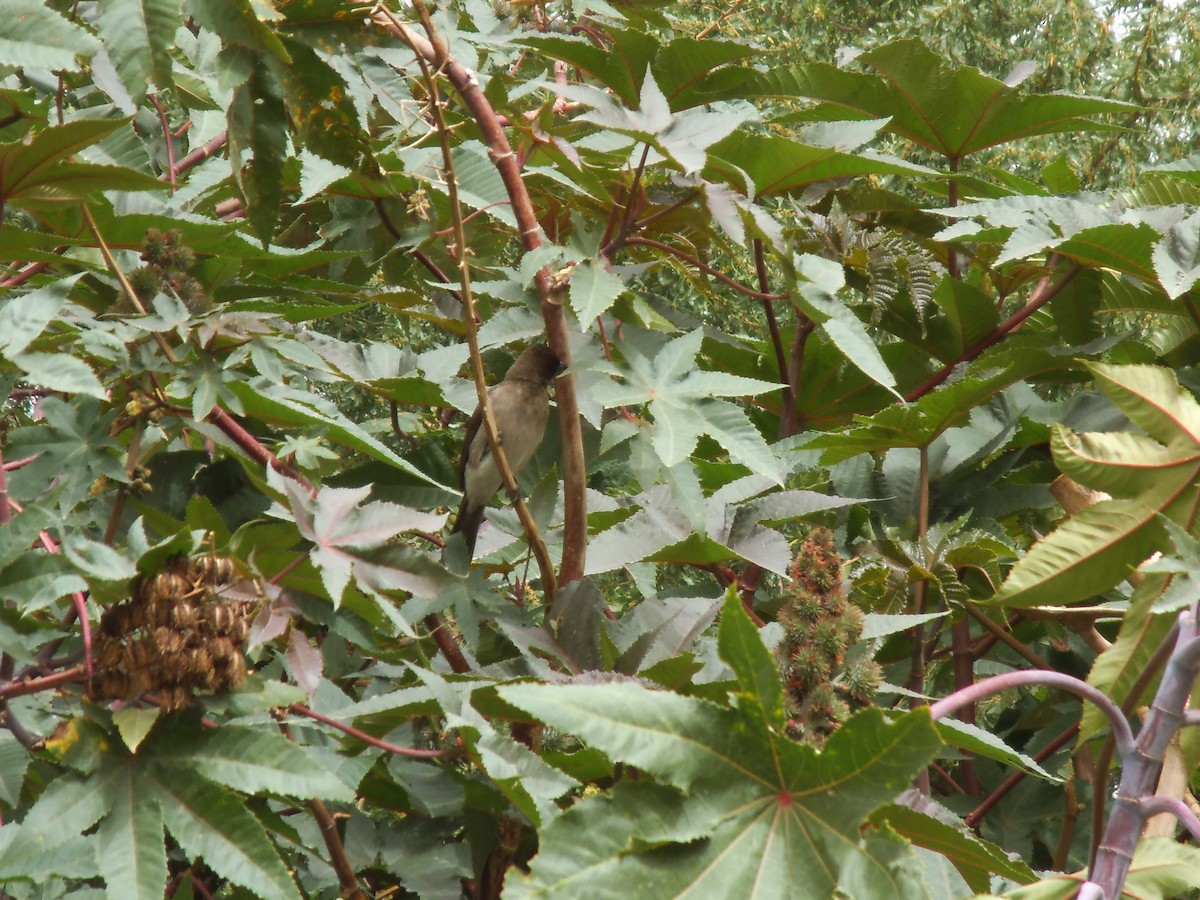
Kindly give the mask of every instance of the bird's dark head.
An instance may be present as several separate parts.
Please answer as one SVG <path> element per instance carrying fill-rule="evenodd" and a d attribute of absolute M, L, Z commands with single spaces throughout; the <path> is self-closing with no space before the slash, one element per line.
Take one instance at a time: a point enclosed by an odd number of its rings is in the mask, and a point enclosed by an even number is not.
<path fill-rule="evenodd" d="M 565 366 L 555 353 L 546 345 L 536 344 L 527 348 L 518 358 L 506 375 L 506 380 L 526 380 L 548 385 L 565 370 Z"/>

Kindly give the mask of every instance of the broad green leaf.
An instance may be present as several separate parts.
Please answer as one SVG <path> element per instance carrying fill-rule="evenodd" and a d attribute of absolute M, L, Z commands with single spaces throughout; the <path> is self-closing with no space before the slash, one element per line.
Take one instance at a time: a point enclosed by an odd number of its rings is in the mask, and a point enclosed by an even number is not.
<path fill-rule="evenodd" d="M 161 707 L 152 706 L 144 708 L 135 705 L 112 711 L 112 720 L 126 746 L 131 753 L 137 753 L 139 747 L 148 735 L 155 724 L 163 714 Z"/>
<path fill-rule="evenodd" d="M 939 721 L 936 726 L 940 737 L 949 745 L 979 756 L 1002 763 L 1007 768 L 1016 768 L 1037 776 L 1051 783 L 1062 783 L 1063 779 L 1053 775 L 1040 765 L 1032 757 L 1014 750 L 1002 739 L 972 724 L 948 718 Z"/>
<path fill-rule="evenodd" d="M 1122 894 L 1145 900 L 1169 900 L 1188 894 L 1200 881 L 1200 849 L 1163 837 L 1151 837 L 1139 841 L 1122 888 Z M 1081 871 L 1071 874 L 1051 874 L 1035 884 L 1008 891 L 1002 896 L 1011 900 L 1068 900 L 1076 895 L 1088 872 Z"/>
<path fill-rule="evenodd" d="M 52 391 L 74 394 L 81 394 L 99 399 L 105 398 L 106 391 L 93 370 L 85 361 L 74 356 L 30 351 L 8 355 L 12 363 L 27 375 L 30 382 Z"/>
<path fill-rule="evenodd" d="M 721 656 L 732 668 L 739 683 L 742 693 L 763 712 L 763 723 L 766 728 L 782 731 L 785 725 L 784 697 L 783 682 L 777 661 L 767 649 L 757 627 L 752 623 L 743 606 L 740 595 L 734 586 L 727 591 L 718 632 L 718 644 Z"/>
<path fill-rule="evenodd" d="M 1027 884 L 1036 880 L 1037 876 L 1025 862 L 1011 859 L 999 846 L 979 838 L 964 827 L 957 827 L 905 806 L 889 804 L 871 815 L 871 822 L 877 824 L 884 822 L 914 844 L 936 852 L 950 861 L 976 893 L 988 892 L 992 875 L 1000 875 L 1011 881 Z"/>
<path fill-rule="evenodd" d="M 148 175 L 120 167 L 68 161 L 69 157 L 129 124 L 123 119 L 81 119 L 76 121 L 44 127 L 29 141 L 0 144 L 0 199 L 7 203 L 19 205 L 42 202 L 63 202 L 85 197 L 91 192 L 103 189 L 146 190 L 164 190 L 167 185 Z"/>
<path fill-rule="evenodd" d="M 572 271 L 569 287 L 569 297 L 572 308 L 581 322 L 589 323 L 596 317 L 608 311 L 612 304 L 624 289 L 624 283 L 620 277 L 608 271 L 602 262 L 590 258 L 578 264 Z"/>
<path fill-rule="evenodd" d="M 78 275 L 56 281 L 22 295 L 18 303 L 15 298 L 7 298 L 0 306 L 0 352 L 10 358 L 27 350 L 30 344 L 45 331 L 50 322 L 54 320 L 67 301 L 67 296 L 78 280 Z"/>
<path fill-rule="evenodd" d="M 6 66 L 27 67 L 74 71 L 81 68 L 78 57 L 91 57 L 99 48 L 99 42 L 83 28 L 65 18 L 38 0 L 5 0 L 4 16 L 0 16 L 0 63 Z"/>
<path fill-rule="evenodd" d="M 168 874 L 162 816 L 155 799 L 145 791 L 140 770 L 136 765 L 117 766 L 117 773 L 109 789 L 111 807 L 97 831 L 97 856 L 109 895 L 138 900 L 157 900 L 163 896 Z"/>
<path fill-rule="evenodd" d="M 1200 278 L 1200 212 L 1196 212 L 1187 218 L 1172 226 L 1155 247 L 1153 254 L 1153 262 L 1159 281 L 1170 298 L 1175 299 L 1191 289 Z"/>
<path fill-rule="evenodd" d="M 290 62 L 287 51 L 274 29 L 260 18 L 252 0 L 186 0 L 185 13 L 226 41 L 273 57 L 286 64 Z M 259 8 L 266 12 L 271 8 L 264 6 Z"/>
<path fill-rule="evenodd" d="M 792 297 L 798 308 L 814 321 L 851 363 L 878 384 L 895 394 L 895 378 L 861 320 L 836 296 L 846 282 L 842 265 L 811 254 L 804 254 L 797 258 L 797 271 L 807 280 L 801 283 Z"/>
<path fill-rule="evenodd" d="M 1154 486 L 1170 484 L 1185 487 L 1195 482 L 1200 474 L 1200 445 L 1185 446 L 1177 440 L 1169 447 L 1139 433 L 1119 432 L 1077 434 L 1056 424 L 1052 431 L 1051 448 L 1057 467 L 1065 474 L 1087 487 L 1121 497 L 1130 497 L 1149 493 Z"/>
<path fill-rule="evenodd" d="M 337 407 L 324 398 L 283 384 L 271 384 L 262 378 L 252 383 L 240 381 L 229 382 L 224 385 L 248 413 L 270 424 L 291 427 L 307 425 L 317 426 L 322 434 L 341 444 L 394 466 L 425 482 L 449 492 L 453 489 L 436 481 L 382 443 L 344 415 Z"/>
<path fill-rule="evenodd" d="M 279 898 L 300 898 L 295 882 L 261 824 L 236 796 L 176 766 L 149 769 L 139 784 L 142 795 L 157 802 L 168 830 L 191 858 L 203 857 L 206 864 L 221 876 L 264 897 Z"/>
<path fill-rule="evenodd" d="M 265 247 L 270 244 L 283 192 L 282 178 L 287 152 L 287 115 L 280 86 L 267 65 L 244 52 L 241 57 L 249 60 L 249 76 L 234 91 L 227 113 L 230 157 L 236 181 L 246 203 L 250 221 L 256 235 Z"/>
<path fill-rule="evenodd" d="M 835 146 L 814 146 L 778 135 L 763 135 L 740 130 L 709 147 L 709 163 L 704 175 L 710 181 L 724 181 L 740 191 L 752 190 L 754 196 L 767 196 L 800 191 L 809 185 L 832 180 L 865 175 L 933 175 L 933 170 L 893 157 L 868 151 L 853 153 Z"/>
<path fill-rule="evenodd" d="M 1044 605 L 1063 606 L 1097 596 L 1130 575 L 1136 567 L 1162 545 L 1165 536 L 1154 509 L 1137 500 L 1111 500 L 1098 503 L 1073 516 L 1033 546 L 1015 565 L 1001 588 L 988 603 L 1015 608 Z"/>
<path fill-rule="evenodd" d="M 1150 661 L 1175 622 L 1176 614 L 1157 612 L 1154 607 L 1171 582 L 1171 575 L 1148 575 L 1135 589 L 1115 641 L 1096 658 L 1088 675 L 1088 683 L 1101 690 L 1118 704 L 1124 703 L 1136 681 L 1143 676 Z M 1097 733 L 1106 733 L 1109 727 L 1108 719 L 1091 704 L 1084 704 L 1079 741 L 1084 742 Z M 1153 695 L 1156 678 L 1143 695 L 1147 702 Z"/>
<path fill-rule="evenodd" d="M 301 42 L 288 40 L 285 45 L 292 62 L 284 69 L 283 86 L 287 108 L 296 131 L 310 151 L 334 163 L 353 169 L 359 168 L 363 155 L 369 152 L 364 129 L 349 97 L 345 80 L 320 58 L 314 50 Z"/>
<path fill-rule="evenodd" d="M 1161 443 L 1172 446 L 1181 441 L 1200 448 L 1200 405 L 1195 398 L 1180 386 L 1174 374 L 1166 368 L 1134 365 L 1120 366 L 1089 362 L 1088 367 L 1095 377 L 1097 387 L 1135 424 Z"/>
<path fill-rule="evenodd" d="M 732 459 L 781 484 L 782 478 L 778 462 L 759 432 L 740 409 L 714 397 L 758 394 L 778 388 L 768 382 L 696 368 L 695 356 L 699 353 L 703 333 L 698 329 L 669 342 L 650 360 L 629 343 L 622 346 L 630 367 L 621 373 L 626 383 L 611 381 L 598 383 L 593 388 L 593 397 L 607 408 L 648 401 L 654 424 L 651 439 L 653 448 L 664 466 L 670 469 L 692 454 L 700 435 L 709 434 L 727 449 Z"/>
<path fill-rule="evenodd" d="M 176 728 L 170 737 L 155 742 L 152 751 L 154 759 L 189 768 L 209 780 L 248 794 L 269 793 L 281 796 L 349 801 L 354 797 L 340 780 L 320 767 L 302 747 L 279 734 L 265 729 L 224 725 L 218 729 L 192 735 Z"/>
<path fill-rule="evenodd" d="M 663 896 L 791 897 L 800 883 L 814 896 L 830 896 L 844 875 L 864 869 L 881 890 L 903 890 L 890 865 L 874 855 L 857 830 L 862 818 L 902 789 L 939 744 L 922 713 L 910 713 L 886 723 L 877 710 L 864 710 L 844 724 L 819 752 L 753 726 L 734 710 L 627 682 L 602 685 L 517 685 L 498 688 L 504 700 L 685 792 L 683 808 L 668 795 L 652 801 L 649 824 L 642 805 L 616 793 L 610 806 L 603 800 L 582 804 L 546 827 L 529 875 L 507 888 L 518 898 L 574 895 L 593 884 L 588 896 L 619 897 L 635 890 Z M 595 838 L 579 840 L 583 827 Z"/>
<path fill-rule="evenodd" d="M 890 118 L 889 130 L 950 159 L 959 159 L 988 147 L 1055 132 L 1119 131 L 1124 129 L 1094 121 L 1092 115 L 1133 111 L 1137 108 L 1123 102 L 1066 94 L 1028 94 L 968 66 L 950 67 L 943 58 L 915 38 L 892 42 L 857 56 L 855 61 L 876 71 L 878 75 L 853 72 L 826 64 L 809 64 L 770 71 L 740 88 L 742 96 L 803 96 L 824 101 L 829 109 L 849 118 Z"/>
<path fill-rule="evenodd" d="M 171 58 L 169 54 L 179 23 L 181 0 L 108 0 L 99 6 L 96 21 L 97 30 L 124 86 L 135 102 L 141 102 L 149 86 L 164 90 L 173 86 Z"/>
<path fill-rule="evenodd" d="M 361 589 L 380 595 L 404 591 L 419 597 L 434 597 L 447 586 L 451 578 L 436 560 L 391 539 L 402 533 L 412 531 L 439 531 L 445 522 L 445 516 L 421 512 L 398 504 L 376 501 L 363 503 L 371 488 L 323 488 L 313 498 L 289 480 L 284 485 L 297 526 L 303 536 L 315 544 L 310 557 L 320 573 L 334 606 L 339 605 L 352 577 Z"/>

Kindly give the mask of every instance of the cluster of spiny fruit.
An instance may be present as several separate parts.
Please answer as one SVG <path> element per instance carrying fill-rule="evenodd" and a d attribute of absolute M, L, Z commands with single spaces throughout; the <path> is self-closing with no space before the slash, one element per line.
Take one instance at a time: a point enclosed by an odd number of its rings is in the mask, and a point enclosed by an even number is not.
<path fill-rule="evenodd" d="M 196 558 L 175 557 L 160 572 L 138 579 L 130 598 L 108 608 L 102 616 L 94 645 L 97 672 L 89 689 L 93 699 L 133 699 L 148 691 L 157 693 L 165 710 L 187 706 L 196 691 L 218 692 L 238 685 L 247 673 L 241 648 L 248 635 L 249 623 L 245 601 L 222 598 L 220 589 L 234 581 L 236 572 L 232 559 L 205 554 Z"/>
<path fill-rule="evenodd" d="M 792 738 L 819 745 L 854 709 L 868 704 L 882 681 L 882 670 L 859 643 L 864 619 L 861 609 L 846 597 L 842 588 L 841 562 L 832 533 L 827 528 L 815 528 L 802 543 L 790 568 L 791 582 L 784 587 L 785 602 L 777 617 L 786 632 L 777 652 L 787 688 L 788 726 Z"/>

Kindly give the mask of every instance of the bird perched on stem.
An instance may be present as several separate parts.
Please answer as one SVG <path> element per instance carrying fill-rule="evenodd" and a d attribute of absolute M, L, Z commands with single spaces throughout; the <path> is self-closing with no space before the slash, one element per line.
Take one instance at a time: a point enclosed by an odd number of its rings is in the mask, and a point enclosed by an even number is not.
<path fill-rule="evenodd" d="M 565 368 L 555 353 L 544 345 L 533 345 L 526 349 L 511 366 L 502 381 L 488 389 L 489 400 L 499 439 L 514 477 L 528 464 L 542 441 L 549 414 L 548 387 Z M 467 422 L 462 451 L 459 462 L 459 474 L 463 497 L 452 533 L 461 532 L 472 555 L 486 506 L 503 482 L 483 424 L 482 408 L 477 408 Z"/>

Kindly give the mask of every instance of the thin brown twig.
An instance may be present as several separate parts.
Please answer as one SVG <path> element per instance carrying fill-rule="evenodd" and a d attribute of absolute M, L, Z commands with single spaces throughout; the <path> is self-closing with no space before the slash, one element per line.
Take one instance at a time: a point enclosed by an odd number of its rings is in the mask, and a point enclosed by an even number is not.
<path fill-rule="evenodd" d="M 756 299 L 765 300 L 783 299 L 786 295 L 781 294 L 761 292 L 748 287 L 701 261 L 687 252 L 653 239 L 637 236 L 630 236 L 624 241 L 628 245 L 636 245 L 650 247 L 669 254 L 684 261 L 730 287 L 745 295 Z"/>
<path fill-rule="evenodd" d="M 308 717 L 334 728 L 364 743 L 397 755 L 413 758 L 428 759 L 443 758 L 453 755 L 450 750 L 427 750 L 405 747 L 382 740 L 351 726 L 345 724 L 315 711 L 303 704 L 292 704 L 287 707 L 290 712 Z"/>
<path fill-rule="evenodd" d="M 85 666 L 80 665 L 51 675 L 28 679 L 18 679 L 6 684 L 0 684 L 0 699 L 9 699 L 13 697 L 32 694 L 47 690 L 55 689 L 64 685 L 84 681 L 89 676 Z"/>
<path fill-rule="evenodd" d="M 524 528 L 528 542 L 538 562 L 547 607 L 552 605 L 557 592 L 557 582 L 553 562 L 535 521 L 521 494 L 519 485 L 509 463 L 492 410 L 479 344 L 474 301 L 466 241 L 465 224 L 460 204 L 452 150 L 441 107 L 440 92 L 428 64 L 416 45 L 410 42 L 425 81 L 429 104 L 441 148 L 453 235 L 453 255 L 458 258 L 459 284 L 471 364 L 482 420 L 491 450 L 504 485 Z M 430 42 L 437 46 L 437 36 L 422 0 L 417 0 L 415 5 Z"/>
<path fill-rule="evenodd" d="M 476 74 L 452 59 L 442 42 L 432 40 L 401 23 L 387 10 L 377 6 L 372 13 L 373 21 L 400 39 L 445 74 L 474 119 L 509 196 L 523 246 L 528 252 L 542 246 L 541 228 L 516 157 L 494 110 L 482 90 Z M 568 375 L 558 381 L 557 400 L 562 448 L 562 472 L 565 510 L 563 534 L 563 548 L 559 579 L 566 583 L 582 578 L 585 569 L 587 538 L 586 482 L 581 421 L 573 377 Z M 567 322 L 563 306 L 564 285 L 553 279 L 548 265 L 538 270 L 534 279 L 540 302 L 549 346 L 568 367 L 571 360 Z"/>

